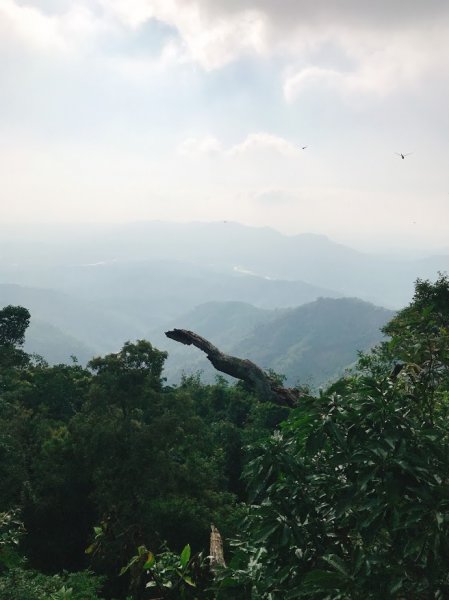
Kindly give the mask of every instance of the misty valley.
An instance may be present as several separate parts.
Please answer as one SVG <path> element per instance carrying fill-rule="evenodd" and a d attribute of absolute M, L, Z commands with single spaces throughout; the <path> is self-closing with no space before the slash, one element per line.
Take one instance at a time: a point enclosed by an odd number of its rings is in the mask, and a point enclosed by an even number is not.
<path fill-rule="evenodd" d="M 23 245 L 21 229 L 2 231 L 0 278 L 0 303 L 27 306 L 32 316 L 25 343 L 26 351 L 40 355 L 52 364 L 69 361 L 72 354 L 83 364 L 98 354 L 117 351 L 126 340 L 147 339 L 169 354 L 164 373 L 171 383 L 178 383 L 182 373 L 191 374 L 200 370 L 207 381 L 213 380 L 214 374 L 206 359 L 194 350 L 180 348 L 165 337 L 164 331 L 178 326 L 194 330 L 228 351 L 244 355 L 265 367 L 287 375 L 289 384 L 304 383 L 319 386 L 339 375 L 357 359 L 357 351 L 368 349 L 383 338 L 380 329 L 392 316 L 392 312 L 405 306 L 412 298 L 414 281 L 418 278 L 433 278 L 449 269 L 449 253 L 417 259 L 361 253 L 321 236 L 308 235 L 286 236 L 268 228 L 252 228 L 233 223 L 197 223 L 185 224 L 149 222 L 117 226 L 43 226 L 32 231 Z"/>

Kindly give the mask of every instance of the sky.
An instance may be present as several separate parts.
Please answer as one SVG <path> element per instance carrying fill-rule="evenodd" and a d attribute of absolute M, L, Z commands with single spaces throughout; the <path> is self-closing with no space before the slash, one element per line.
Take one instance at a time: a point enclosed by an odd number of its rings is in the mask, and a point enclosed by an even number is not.
<path fill-rule="evenodd" d="M 449 248 L 449 1 L 439 0 L 143 0 L 0 0 L 0 223 L 81 222 L 116 222 L 141 220 L 202 221 L 228 220 L 256 226 L 271 226 L 285 233 L 319 233 L 352 245 Z M 404 160 L 396 153 L 410 153 Z"/>

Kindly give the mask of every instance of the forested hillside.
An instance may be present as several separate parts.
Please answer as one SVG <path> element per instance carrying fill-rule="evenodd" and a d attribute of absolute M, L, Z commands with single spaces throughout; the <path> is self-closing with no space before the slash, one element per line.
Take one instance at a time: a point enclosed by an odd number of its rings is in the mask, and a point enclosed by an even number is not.
<path fill-rule="evenodd" d="M 287 598 L 347 599 L 358 598 L 448 598 L 449 520 L 449 279 L 442 275 L 434 282 L 417 280 L 413 302 L 390 319 L 384 328 L 386 339 L 361 357 L 352 370 L 316 395 L 305 387 L 286 390 L 274 375 L 266 375 L 273 393 L 257 394 L 250 377 L 231 385 L 219 377 L 215 384 L 203 384 L 196 376 L 185 377 L 177 387 L 164 381 L 166 354 L 145 340 L 125 343 L 120 351 L 95 358 L 85 367 L 75 363 L 51 366 L 22 350 L 31 315 L 25 307 L 9 305 L 0 310 L 0 600 L 149 600 L 162 599 L 283 600 Z M 310 305 L 281 313 L 267 324 L 275 351 L 282 352 L 281 339 L 287 340 L 287 355 L 301 322 L 313 355 L 312 331 L 324 340 L 332 324 L 342 336 L 350 330 L 358 341 L 365 335 L 357 315 L 380 324 L 388 317 L 384 311 L 355 300 L 319 300 L 332 305 L 328 319 L 313 325 Z M 223 537 L 226 565 L 209 562 L 209 535 L 212 522 Z M 242 306 L 249 320 L 258 311 Z M 345 321 L 339 308 L 350 307 Z M 252 369 L 251 363 L 239 361 L 240 367 Z"/>
<path fill-rule="evenodd" d="M 0 301 L 1 305 L 18 304 L 29 306 L 33 318 L 45 321 L 93 349 L 95 353 L 117 351 L 126 339 L 146 337 L 149 332 L 157 328 L 161 331 L 166 323 L 180 316 L 206 301 L 236 301 L 250 303 L 259 308 L 293 307 L 314 300 L 319 296 L 338 297 L 338 293 L 299 281 L 270 280 L 239 272 L 225 272 L 181 262 L 157 261 L 135 261 L 121 263 L 90 265 L 65 265 L 39 269 L 33 266 L 29 269 L 7 271 L 0 275 L 6 282 L 0 285 Z"/>
<path fill-rule="evenodd" d="M 321 298 L 296 308 L 270 311 L 264 311 L 243 303 L 211 303 L 203 305 L 167 324 L 163 330 L 179 327 L 193 330 L 208 339 L 228 353 L 244 356 L 268 370 L 272 370 L 286 377 L 287 385 L 306 384 L 315 388 L 328 383 L 340 375 L 356 361 L 359 351 L 367 351 L 384 337 L 380 330 L 393 315 L 392 311 L 356 299 L 346 298 L 338 299 Z M 169 352 L 165 370 L 170 381 L 179 382 L 183 373 L 191 374 L 200 371 L 203 381 L 212 382 L 216 373 L 202 353 L 194 349 L 181 347 L 164 337 L 158 328 L 149 336 L 159 347 Z"/>

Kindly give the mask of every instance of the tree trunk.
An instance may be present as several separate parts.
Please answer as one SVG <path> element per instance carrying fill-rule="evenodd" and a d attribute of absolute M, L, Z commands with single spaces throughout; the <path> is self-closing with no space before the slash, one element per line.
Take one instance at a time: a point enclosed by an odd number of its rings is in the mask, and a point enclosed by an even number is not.
<path fill-rule="evenodd" d="M 223 544 L 221 536 L 217 528 L 213 524 L 211 525 L 210 544 L 210 564 L 212 569 L 217 566 L 222 567 L 226 567 L 223 550 Z"/>

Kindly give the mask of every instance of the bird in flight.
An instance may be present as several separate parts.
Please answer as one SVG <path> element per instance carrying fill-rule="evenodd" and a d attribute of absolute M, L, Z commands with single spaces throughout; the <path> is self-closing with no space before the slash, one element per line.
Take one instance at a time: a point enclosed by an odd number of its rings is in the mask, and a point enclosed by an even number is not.
<path fill-rule="evenodd" d="M 396 153 L 398 152 L 394 153 L 401 157 L 401 159 L 405 159 L 405 157 L 410 155 L 411 154 L 413 153 L 405 153 L 407 154 L 400 153 Z"/>
<path fill-rule="evenodd" d="M 307 146 L 307 144 L 306 146 L 300 146 L 301 149 L 304 150 L 309 147 Z"/>

